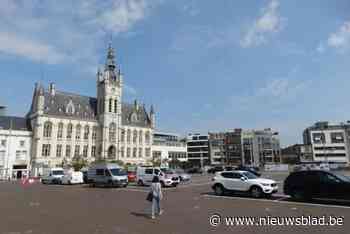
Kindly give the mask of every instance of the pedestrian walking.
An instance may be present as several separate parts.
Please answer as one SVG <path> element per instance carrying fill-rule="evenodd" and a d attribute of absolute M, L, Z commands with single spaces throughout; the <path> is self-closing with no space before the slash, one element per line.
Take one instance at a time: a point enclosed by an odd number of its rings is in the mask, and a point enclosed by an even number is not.
<path fill-rule="evenodd" d="M 152 219 L 155 219 L 156 215 L 161 215 L 163 212 L 163 210 L 161 210 L 161 201 L 163 198 L 162 190 L 159 178 L 158 176 L 154 176 L 152 182 L 150 189 L 151 189 L 149 194 L 147 198 L 147 200 L 152 201 Z"/>

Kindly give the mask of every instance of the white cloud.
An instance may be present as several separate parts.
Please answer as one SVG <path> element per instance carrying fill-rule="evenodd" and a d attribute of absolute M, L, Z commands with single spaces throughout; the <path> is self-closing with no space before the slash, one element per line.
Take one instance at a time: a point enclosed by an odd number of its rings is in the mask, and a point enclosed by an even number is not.
<path fill-rule="evenodd" d="M 240 42 L 241 47 L 246 48 L 260 45 L 266 43 L 268 39 L 271 35 L 276 33 L 282 30 L 285 19 L 280 16 L 279 11 L 279 4 L 280 4 L 278 0 L 271 0 L 268 5 L 268 6 L 262 9 L 262 15 L 257 19 L 255 21 L 247 31 L 243 37 Z"/>
<path fill-rule="evenodd" d="M 96 21 L 100 25 L 108 30 L 118 33 L 126 31 L 133 25 L 145 17 L 145 12 L 148 7 L 148 3 L 144 0 L 121 0 L 119 1 L 115 1 L 111 9 L 103 13 Z"/>
<path fill-rule="evenodd" d="M 77 63 L 86 66 L 97 66 L 99 57 L 97 52 L 101 46 L 106 46 L 106 42 L 109 35 L 119 36 L 119 33 L 131 30 L 134 25 L 145 18 L 151 8 L 162 2 L 161 0 L 125 0 L 109 1 L 87 0 L 65 1 L 43 1 L 39 0 L 25 1 L 2 0 L 0 10 L 0 37 L 1 42 L 0 49 L 1 56 L 8 55 L 13 55 L 35 61 L 41 61 L 48 64 L 61 63 Z"/>
<path fill-rule="evenodd" d="M 246 111 L 267 111 L 270 113 L 280 113 L 284 109 L 294 105 L 299 100 L 300 96 L 307 91 L 307 88 L 310 87 L 310 81 L 304 81 L 298 80 L 291 78 L 288 77 L 284 78 L 278 78 L 267 80 L 263 86 L 258 87 L 251 93 L 245 95 L 237 96 L 232 97 L 232 101 L 233 105 L 238 106 L 241 110 Z"/>
<path fill-rule="evenodd" d="M 340 51 L 341 52 L 345 52 L 350 46 L 350 21 L 346 22 L 344 22 L 344 24 L 340 26 L 340 28 L 335 32 L 330 34 L 327 41 L 328 46 L 336 49 Z"/>
<path fill-rule="evenodd" d="M 59 63 L 67 59 L 65 55 L 60 53 L 53 47 L 49 45 L 35 41 L 32 41 L 25 38 L 21 38 L 14 34 L 4 32 L 0 32 L 0 53 L 6 54 L 26 57 L 35 61 L 50 64 L 54 64 Z"/>

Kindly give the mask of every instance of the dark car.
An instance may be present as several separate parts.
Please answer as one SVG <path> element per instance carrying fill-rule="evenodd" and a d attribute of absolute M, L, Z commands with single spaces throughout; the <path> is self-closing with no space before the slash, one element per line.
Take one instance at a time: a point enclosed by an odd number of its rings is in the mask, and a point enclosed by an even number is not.
<path fill-rule="evenodd" d="M 256 169 L 257 168 L 251 167 L 241 165 L 237 167 L 236 170 L 242 171 L 246 171 L 250 172 L 255 175 L 259 177 L 261 176 L 261 172 L 260 174 Z"/>
<path fill-rule="evenodd" d="M 284 193 L 291 196 L 294 200 L 309 200 L 313 198 L 333 199 L 350 200 L 350 178 L 343 175 L 335 174 L 331 172 L 327 171 L 317 170 L 310 170 L 306 171 L 302 171 L 292 172 L 287 178 L 284 183 Z"/>
<path fill-rule="evenodd" d="M 206 172 L 214 174 L 217 172 L 220 172 L 225 170 L 224 167 L 220 166 L 216 166 L 212 168 L 211 168 Z"/>
<path fill-rule="evenodd" d="M 83 181 L 86 185 L 88 182 L 88 174 L 87 176 L 88 172 L 86 171 L 82 171 L 83 175 Z"/>

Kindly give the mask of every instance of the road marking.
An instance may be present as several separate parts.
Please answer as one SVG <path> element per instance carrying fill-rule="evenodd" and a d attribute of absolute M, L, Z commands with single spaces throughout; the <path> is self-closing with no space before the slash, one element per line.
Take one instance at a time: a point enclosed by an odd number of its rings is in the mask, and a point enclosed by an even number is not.
<path fill-rule="evenodd" d="M 284 204 L 291 204 L 305 206 L 325 207 L 329 208 L 333 208 L 350 209 L 350 207 L 346 206 L 336 205 L 318 204 L 301 202 L 286 201 L 280 200 L 275 200 L 257 199 L 252 198 L 236 197 L 219 196 L 213 195 L 205 194 L 201 196 L 203 196 L 209 198 L 227 199 L 236 200 L 258 201 L 263 202 L 272 202 Z"/>
<path fill-rule="evenodd" d="M 147 193 L 150 191 L 148 190 L 135 189 L 131 188 L 122 188 L 120 189 L 114 191 L 116 191 L 120 190 L 121 191 L 133 191 Z"/>

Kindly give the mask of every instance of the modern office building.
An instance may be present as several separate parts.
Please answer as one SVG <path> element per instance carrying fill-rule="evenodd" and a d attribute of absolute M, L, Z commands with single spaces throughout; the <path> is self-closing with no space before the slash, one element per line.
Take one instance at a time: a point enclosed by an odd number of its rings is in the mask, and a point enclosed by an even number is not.
<path fill-rule="evenodd" d="M 32 132 L 29 124 L 27 119 L 18 117 L 10 117 L 0 116 L 0 179 L 19 179 L 25 176 L 29 173 L 30 160 L 31 156 Z"/>
<path fill-rule="evenodd" d="M 208 165 L 210 165 L 209 148 L 209 137 L 208 135 L 204 135 L 197 133 L 193 134 L 188 134 L 187 138 L 187 142 L 188 160 L 193 166 L 202 167 Z"/>
<path fill-rule="evenodd" d="M 272 163 L 280 162 L 281 158 L 279 135 L 278 132 L 274 132 L 269 128 L 262 130 L 246 130 L 241 133 L 242 137 L 243 153 L 243 163 L 256 166 L 261 166 L 265 164 Z"/>
<path fill-rule="evenodd" d="M 225 144 L 224 144 L 226 163 L 228 165 L 241 165 L 244 161 L 242 155 L 243 157 L 242 148 L 242 129 L 234 129 L 234 131 L 230 131 L 226 132 L 225 137 Z"/>
<path fill-rule="evenodd" d="M 226 160 L 225 155 L 225 147 L 224 149 L 225 144 L 225 140 L 226 136 L 225 132 L 219 132 L 217 133 L 209 133 L 209 143 L 210 161 L 211 165 L 220 165 L 225 164 Z"/>
<path fill-rule="evenodd" d="M 347 165 L 349 164 L 350 136 L 350 120 L 346 123 L 335 124 L 331 124 L 328 122 L 316 122 L 313 126 L 309 127 L 304 130 L 303 135 L 304 144 L 308 144 L 312 146 L 313 156 L 313 161 L 323 162 L 327 162 L 331 163 Z"/>
<path fill-rule="evenodd" d="M 169 162 L 174 161 L 184 162 L 188 160 L 187 155 L 187 146 L 185 141 L 181 140 L 180 136 L 176 134 L 161 132 L 154 132 L 153 136 L 152 153 L 153 158 L 161 160 L 161 164 L 165 166 L 168 166 Z"/>
<path fill-rule="evenodd" d="M 313 161 L 312 145 L 299 144 L 295 144 L 290 146 L 289 146 L 282 149 L 281 151 L 281 155 L 282 163 L 286 163 L 291 164 L 296 163 L 309 162 Z"/>
<path fill-rule="evenodd" d="M 242 129 L 234 129 L 233 131 L 229 131 L 214 133 L 209 133 L 209 146 L 211 165 L 217 165 L 221 164 L 230 165 L 238 165 L 242 164 L 242 136 L 241 138 Z"/>

